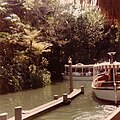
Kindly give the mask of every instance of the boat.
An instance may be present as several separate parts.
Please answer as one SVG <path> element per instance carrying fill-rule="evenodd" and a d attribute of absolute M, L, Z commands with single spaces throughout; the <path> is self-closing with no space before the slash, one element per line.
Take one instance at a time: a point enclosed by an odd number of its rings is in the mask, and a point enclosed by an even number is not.
<path fill-rule="evenodd" d="M 93 78 L 93 64 L 85 65 L 81 63 L 78 63 L 74 65 L 71 65 L 72 69 L 72 79 L 75 80 L 91 80 L 92 82 Z M 64 65 L 65 70 L 63 74 L 62 72 L 63 76 L 63 77 L 65 80 L 69 80 L 70 78 L 70 68 L 69 67 L 71 66 L 67 65 Z"/>
<path fill-rule="evenodd" d="M 114 52 L 110 52 L 109 55 L 110 55 L 112 59 L 107 62 L 105 62 L 94 64 L 93 69 L 93 75 L 92 88 L 94 93 L 97 98 L 104 100 L 115 102 L 117 104 L 120 100 L 120 62 L 113 61 L 113 58 L 112 58 L 115 53 Z"/>

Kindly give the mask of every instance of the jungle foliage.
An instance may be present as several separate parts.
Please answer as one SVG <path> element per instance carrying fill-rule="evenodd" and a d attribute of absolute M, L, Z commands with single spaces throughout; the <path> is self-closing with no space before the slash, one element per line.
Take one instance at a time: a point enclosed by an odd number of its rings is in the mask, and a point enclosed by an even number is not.
<path fill-rule="evenodd" d="M 116 23 L 107 21 L 105 17 L 102 15 L 100 10 L 96 7 L 90 7 L 86 9 L 77 8 L 75 3 L 61 5 L 58 1 L 54 0 L 2 0 L 0 3 L 0 65 L 0 93 L 13 92 L 26 89 L 32 89 L 41 87 L 54 82 L 58 81 L 62 79 L 62 75 L 61 74 L 64 70 L 64 64 L 67 64 L 68 58 L 71 57 L 73 61 L 73 64 L 80 62 L 86 64 L 102 61 L 107 59 L 107 52 L 112 51 L 117 51 L 116 58 L 120 62 L 120 33 L 116 26 Z M 77 9 L 79 11 L 76 15 L 75 13 Z"/>

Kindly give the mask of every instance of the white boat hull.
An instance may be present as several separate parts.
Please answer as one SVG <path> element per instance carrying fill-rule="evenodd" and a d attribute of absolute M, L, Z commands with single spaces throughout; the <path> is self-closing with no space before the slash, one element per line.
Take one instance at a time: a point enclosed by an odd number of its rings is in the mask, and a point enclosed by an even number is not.
<path fill-rule="evenodd" d="M 81 80 L 85 81 L 84 80 L 88 81 L 92 81 L 93 80 L 93 76 L 73 76 L 73 78 L 72 76 L 73 80 L 77 80 L 77 81 Z M 63 77 L 65 80 L 69 80 L 70 78 L 70 76 L 68 75 L 63 75 Z"/>
<path fill-rule="evenodd" d="M 105 89 L 105 90 L 93 88 L 93 92 L 94 92 L 96 97 L 100 99 L 111 101 L 120 101 L 120 89 L 116 91 L 118 92 L 115 92 L 114 89 L 109 90 L 111 89 Z"/>
<path fill-rule="evenodd" d="M 97 98 L 109 101 L 114 101 L 116 104 L 119 100 L 120 103 L 120 76 L 119 72 L 120 68 L 120 62 L 113 62 L 113 58 L 112 58 L 114 54 L 112 52 L 108 54 L 110 54 L 113 55 L 109 58 L 111 58 L 109 62 L 104 62 L 95 64 L 93 67 L 93 77 L 92 88 L 94 93 Z"/>

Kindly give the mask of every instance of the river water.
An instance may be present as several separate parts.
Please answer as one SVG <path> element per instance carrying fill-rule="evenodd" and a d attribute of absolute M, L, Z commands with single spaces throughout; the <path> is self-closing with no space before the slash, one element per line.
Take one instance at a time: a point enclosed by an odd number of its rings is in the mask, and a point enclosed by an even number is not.
<path fill-rule="evenodd" d="M 55 109 L 47 113 L 40 116 L 40 117 L 33 119 L 36 120 L 103 120 L 109 115 L 116 109 L 116 106 L 108 104 L 105 103 L 95 98 L 93 94 L 92 93 L 91 85 L 91 81 L 74 81 L 74 88 L 80 88 L 81 85 L 84 85 L 85 91 L 85 93 L 80 95 L 74 99 L 72 101 L 70 105 L 62 106 Z M 1 95 L 0 98 L 0 113 L 6 112 L 8 113 L 8 117 L 12 117 L 14 114 L 14 107 L 21 106 L 23 110 L 29 110 L 33 108 L 43 104 L 52 100 L 54 95 L 57 94 L 61 97 L 63 93 L 69 92 L 69 81 L 64 81 L 62 82 L 61 82 L 51 85 L 38 89 L 25 91 L 14 93 L 10 93 L 5 95 Z"/>

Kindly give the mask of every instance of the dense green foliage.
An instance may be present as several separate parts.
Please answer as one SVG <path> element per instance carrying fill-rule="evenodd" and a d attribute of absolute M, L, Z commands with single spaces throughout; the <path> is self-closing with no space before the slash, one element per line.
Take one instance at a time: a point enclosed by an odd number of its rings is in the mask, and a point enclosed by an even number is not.
<path fill-rule="evenodd" d="M 60 5 L 56 0 L 46 0 L 48 1 L 40 0 L 2 0 L 0 6 L 0 60 L 0 83 L 1 81 L 0 89 L 0 93 L 12 92 L 25 89 L 31 89 L 40 87 L 51 83 L 62 79 L 61 73 L 63 72 L 64 68 L 64 64 L 67 64 L 68 56 L 72 57 L 74 63 L 83 62 L 81 63 L 87 64 L 94 63 L 98 61 L 102 61 L 107 59 L 107 51 L 117 51 L 116 57 L 119 62 L 120 58 L 120 33 L 116 27 L 114 21 L 112 24 L 105 20 L 105 18 L 97 8 L 93 8 L 85 9 L 84 12 L 80 9 L 81 13 L 80 11 L 76 16 L 74 13 L 76 9 L 74 4 L 74 6 L 70 5 L 72 4 Z M 72 7 L 71 11 L 68 9 Z"/>

